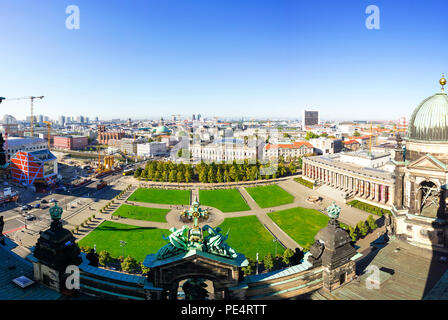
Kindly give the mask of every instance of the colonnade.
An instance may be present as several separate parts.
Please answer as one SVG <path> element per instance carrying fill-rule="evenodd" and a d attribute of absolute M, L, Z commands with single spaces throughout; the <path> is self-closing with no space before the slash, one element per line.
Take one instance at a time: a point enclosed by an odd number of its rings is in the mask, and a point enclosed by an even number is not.
<path fill-rule="evenodd" d="M 330 169 L 303 162 L 303 175 L 313 180 L 330 186 L 336 189 L 344 191 L 365 199 L 388 205 L 392 204 L 392 200 L 391 195 L 393 195 L 393 187 L 382 183 L 377 180 L 371 180 L 367 178 L 342 172 L 336 169 Z"/>

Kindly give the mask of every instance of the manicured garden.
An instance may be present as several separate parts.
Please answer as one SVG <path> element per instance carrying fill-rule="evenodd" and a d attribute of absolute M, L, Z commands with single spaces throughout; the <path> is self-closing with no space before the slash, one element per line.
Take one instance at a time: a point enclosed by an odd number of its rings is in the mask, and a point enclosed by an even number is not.
<path fill-rule="evenodd" d="M 166 236 L 170 235 L 170 231 L 165 229 L 149 228 L 140 227 L 108 221 L 104 221 L 94 230 L 78 242 L 80 247 L 88 247 L 93 248 L 95 244 L 97 252 L 104 250 L 110 252 L 111 256 L 115 258 L 122 256 L 131 256 L 140 262 L 144 260 L 147 254 L 156 253 L 158 249 L 168 243 L 162 238 L 162 234 Z M 120 240 L 126 241 L 127 243 L 124 247 L 120 247 Z"/>
<path fill-rule="evenodd" d="M 238 189 L 225 189 L 221 190 L 199 190 L 199 201 L 202 206 L 208 206 L 216 208 L 224 212 L 233 212 L 250 210 L 250 208 L 240 193 Z"/>
<path fill-rule="evenodd" d="M 380 216 L 382 216 L 384 214 L 391 214 L 390 210 L 384 209 L 367 203 L 357 200 L 353 200 L 347 203 L 353 207 L 354 207 L 367 212 L 370 213 Z"/>
<path fill-rule="evenodd" d="M 222 229 L 221 233 L 226 234 L 229 230 L 229 236 L 227 242 L 230 246 L 238 252 L 245 254 L 248 258 L 256 259 L 257 251 L 259 254 L 259 258 L 260 260 L 270 252 L 274 257 L 276 245 L 277 247 L 277 253 L 283 254 L 284 249 L 281 244 L 273 242 L 274 238 L 268 230 L 261 223 L 256 216 L 245 216 L 243 217 L 227 218 L 218 226 Z"/>
<path fill-rule="evenodd" d="M 190 202 L 190 196 L 191 190 L 160 189 L 146 188 L 139 188 L 127 199 L 130 201 L 134 201 L 152 203 L 162 204 L 183 205 L 188 205 Z"/>
<path fill-rule="evenodd" d="M 294 196 L 293 196 L 277 185 L 270 185 L 266 186 L 250 187 L 245 188 L 250 195 L 258 205 L 262 208 L 266 208 L 278 206 L 294 202 Z"/>
<path fill-rule="evenodd" d="M 313 189 L 313 183 L 306 180 L 300 177 L 296 178 L 294 178 L 294 182 L 295 181 L 311 189 Z"/>
<path fill-rule="evenodd" d="M 301 246 L 307 248 L 314 242 L 314 237 L 318 231 L 326 226 L 330 218 L 316 210 L 312 209 L 298 207 L 290 209 L 268 213 L 268 216 L 282 229 Z"/>
<path fill-rule="evenodd" d="M 169 209 L 153 208 L 143 207 L 123 204 L 114 212 L 113 216 L 119 216 L 125 218 L 140 220 L 150 221 L 157 222 L 167 222 L 166 218 L 166 214 L 170 211 Z"/>

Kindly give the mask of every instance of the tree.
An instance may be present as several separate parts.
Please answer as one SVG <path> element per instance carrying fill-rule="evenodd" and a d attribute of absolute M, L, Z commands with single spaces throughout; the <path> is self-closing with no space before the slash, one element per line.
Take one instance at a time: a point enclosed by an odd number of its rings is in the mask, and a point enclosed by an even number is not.
<path fill-rule="evenodd" d="M 358 221 L 357 227 L 359 231 L 359 234 L 362 236 L 360 237 L 365 237 L 367 234 L 369 230 L 368 226 L 367 225 L 364 221 L 360 221 L 359 223 Z"/>
<path fill-rule="evenodd" d="M 297 170 L 297 169 L 293 162 L 290 162 L 288 166 L 288 169 L 291 175 L 295 174 Z"/>
<path fill-rule="evenodd" d="M 305 139 L 307 140 L 314 139 L 319 137 L 319 135 L 314 133 L 310 131 L 309 130 L 306 134 Z"/>
<path fill-rule="evenodd" d="M 112 262 L 112 258 L 111 254 L 107 251 L 106 250 L 102 250 L 99 254 L 98 256 L 100 264 L 104 265 L 105 266 Z"/>
<path fill-rule="evenodd" d="M 271 253 L 270 253 L 264 257 L 263 262 L 265 269 L 269 271 L 270 270 L 272 270 L 274 266 L 274 259 Z"/>
<path fill-rule="evenodd" d="M 205 171 L 205 169 L 202 169 L 199 173 L 199 180 L 202 184 L 203 183 L 207 182 L 207 175 Z"/>
<path fill-rule="evenodd" d="M 189 183 L 191 180 L 192 179 L 191 172 L 190 170 L 186 170 L 185 173 L 185 182 Z"/>
<path fill-rule="evenodd" d="M 255 263 L 255 261 L 250 258 L 247 258 L 247 259 L 249 263 L 247 266 L 242 268 L 242 270 L 245 276 L 251 275 L 254 271 Z"/>
<path fill-rule="evenodd" d="M 352 242 L 356 242 L 358 238 L 358 234 L 356 226 L 355 228 L 354 228 L 350 226 L 349 227 L 349 234 L 352 240 Z"/>
<path fill-rule="evenodd" d="M 221 167 L 218 167 L 216 177 L 217 182 L 219 183 L 223 182 L 224 178 L 221 170 Z"/>
<path fill-rule="evenodd" d="M 143 263 L 140 263 L 140 268 L 142 272 L 142 275 L 148 275 L 150 271 L 150 268 L 144 266 Z"/>
<path fill-rule="evenodd" d="M 169 174 L 169 182 L 175 182 L 177 178 L 177 172 L 175 170 L 171 170 Z"/>
<path fill-rule="evenodd" d="M 230 169 L 229 174 L 230 178 L 234 181 L 238 181 L 238 176 L 237 167 L 233 165 Z"/>
<path fill-rule="evenodd" d="M 127 256 L 121 264 L 121 267 L 123 271 L 129 272 L 133 272 L 137 271 L 139 267 L 139 263 L 132 257 L 131 256 Z"/>
<path fill-rule="evenodd" d="M 376 229 L 378 227 L 375 220 L 372 215 L 369 215 L 366 222 L 367 222 L 367 226 L 368 225 L 370 230 L 372 231 Z"/>
<path fill-rule="evenodd" d="M 353 135 L 353 136 L 358 137 L 362 135 L 357 131 L 355 131 Z"/>
<path fill-rule="evenodd" d="M 284 251 L 283 255 L 282 260 L 285 265 L 289 266 L 291 262 L 291 258 L 294 254 L 294 251 L 292 249 L 288 248 Z"/>
<path fill-rule="evenodd" d="M 184 175 L 183 171 L 179 171 L 177 172 L 177 176 L 176 178 L 178 183 L 183 182 L 185 178 Z"/>
<path fill-rule="evenodd" d="M 229 171 L 226 169 L 224 173 L 224 178 L 225 182 L 229 182 L 231 181 L 231 177 Z"/>
<path fill-rule="evenodd" d="M 213 169 L 211 166 L 208 172 L 208 182 L 210 183 L 214 183 L 215 181 L 215 176 L 213 170 Z"/>

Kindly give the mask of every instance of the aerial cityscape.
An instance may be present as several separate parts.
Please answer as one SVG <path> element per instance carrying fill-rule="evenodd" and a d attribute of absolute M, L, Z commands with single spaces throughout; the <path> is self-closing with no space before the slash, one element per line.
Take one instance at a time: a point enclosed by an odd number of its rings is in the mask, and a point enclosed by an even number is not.
<path fill-rule="evenodd" d="M 0 119 L 0 300 L 108 301 L 173 300 L 190 302 L 178 307 L 177 315 L 238 316 L 267 314 L 272 300 L 287 300 L 292 306 L 299 300 L 448 300 L 448 95 L 445 44 L 435 52 L 430 43 L 444 36 L 442 25 L 448 2 L 413 3 L 405 13 L 401 8 L 412 1 L 366 3 L 330 2 L 317 13 L 317 5 L 298 1 L 138 1 L 128 2 L 81 1 L 71 4 L 8 0 L 0 4 L 0 27 L 8 44 L 1 51 Z M 220 309 L 195 305 L 198 300 L 242 301 L 238 308 L 228 303 Z M 402 19 L 413 22 L 404 29 Z"/>

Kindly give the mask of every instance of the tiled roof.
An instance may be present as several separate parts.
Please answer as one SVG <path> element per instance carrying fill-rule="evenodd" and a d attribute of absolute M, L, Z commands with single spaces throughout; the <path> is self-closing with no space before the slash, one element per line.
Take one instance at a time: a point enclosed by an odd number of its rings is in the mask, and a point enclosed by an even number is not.
<path fill-rule="evenodd" d="M 293 149 L 298 149 L 302 147 L 313 148 L 313 147 L 309 142 L 303 141 L 298 141 L 300 142 L 296 142 L 289 144 L 267 144 L 265 148 L 268 150 L 272 148 L 276 148 Z"/>

